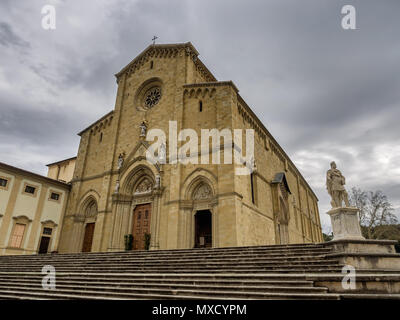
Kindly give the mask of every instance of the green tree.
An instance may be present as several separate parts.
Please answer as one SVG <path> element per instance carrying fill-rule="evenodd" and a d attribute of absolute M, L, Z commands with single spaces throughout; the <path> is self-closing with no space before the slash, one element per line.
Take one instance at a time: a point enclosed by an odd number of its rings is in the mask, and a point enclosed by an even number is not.
<path fill-rule="evenodd" d="M 389 237 L 393 237 L 398 231 L 395 225 L 397 224 L 397 217 L 393 212 L 393 208 L 386 195 L 380 190 L 374 192 L 370 191 L 364 191 L 358 188 L 353 187 L 350 194 L 350 203 L 359 209 L 360 224 L 364 236 L 368 239 L 386 239 Z"/>

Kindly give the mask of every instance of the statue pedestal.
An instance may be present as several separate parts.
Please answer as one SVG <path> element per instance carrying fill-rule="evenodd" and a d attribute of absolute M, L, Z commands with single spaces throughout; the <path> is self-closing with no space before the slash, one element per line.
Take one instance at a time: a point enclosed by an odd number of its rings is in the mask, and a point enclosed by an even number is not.
<path fill-rule="evenodd" d="M 400 270 L 400 254 L 396 253 L 394 246 L 397 242 L 392 240 L 366 240 L 362 235 L 359 222 L 358 209 L 354 207 L 337 207 L 327 212 L 331 218 L 334 240 L 325 243 L 325 247 L 332 247 L 332 253 L 326 255 L 327 258 L 336 259 L 342 264 L 347 265 L 351 265 L 357 269 L 365 269 L 374 270 L 378 269 L 391 270 Z"/>
<path fill-rule="evenodd" d="M 346 239 L 347 240 L 363 240 L 365 239 L 362 235 L 360 226 L 358 212 L 359 212 L 358 208 L 352 207 L 337 207 L 339 208 L 334 208 L 327 212 L 327 213 L 331 218 L 332 229 L 334 238 L 333 237 L 333 241 Z"/>

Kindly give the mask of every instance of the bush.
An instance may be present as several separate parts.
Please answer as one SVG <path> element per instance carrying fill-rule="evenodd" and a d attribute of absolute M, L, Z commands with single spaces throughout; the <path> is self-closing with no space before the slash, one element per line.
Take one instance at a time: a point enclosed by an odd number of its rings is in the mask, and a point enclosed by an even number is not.
<path fill-rule="evenodd" d="M 395 249 L 397 253 L 400 253 L 400 241 L 397 242 L 399 243 L 395 244 Z"/>
<path fill-rule="evenodd" d="M 125 250 L 127 251 L 132 250 L 133 246 L 133 236 L 132 234 L 128 234 L 124 236 L 125 242 Z"/>
<path fill-rule="evenodd" d="M 150 242 L 151 236 L 149 233 L 145 233 L 145 250 L 149 250 L 150 246 Z"/>

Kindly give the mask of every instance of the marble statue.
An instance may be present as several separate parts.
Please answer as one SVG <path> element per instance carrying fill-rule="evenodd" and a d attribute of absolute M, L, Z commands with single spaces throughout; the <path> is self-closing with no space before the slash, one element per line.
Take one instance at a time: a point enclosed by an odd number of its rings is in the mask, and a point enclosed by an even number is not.
<path fill-rule="evenodd" d="M 116 182 L 115 189 L 114 193 L 115 191 L 115 193 L 119 193 L 120 185 L 120 183 L 118 179 Z"/>
<path fill-rule="evenodd" d="M 155 189 L 159 189 L 161 186 L 161 177 L 160 175 L 156 175 L 155 178 Z"/>
<path fill-rule="evenodd" d="M 140 127 L 140 137 L 146 137 L 147 130 L 147 126 L 144 120 L 139 127 Z"/>
<path fill-rule="evenodd" d="M 158 159 L 160 163 L 165 164 L 166 158 L 166 146 L 163 141 L 160 146 L 159 154 Z"/>
<path fill-rule="evenodd" d="M 124 161 L 124 155 L 126 154 L 122 153 L 121 153 L 118 158 L 118 169 L 121 169 L 122 166 Z"/>
<path fill-rule="evenodd" d="M 326 180 L 327 191 L 331 197 L 331 204 L 332 208 L 344 207 L 342 206 L 344 200 L 345 207 L 350 207 L 347 193 L 344 186 L 345 184 L 345 178 L 342 174 L 337 168 L 335 162 L 331 162 L 330 167 L 332 168 L 327 171 Z"/>

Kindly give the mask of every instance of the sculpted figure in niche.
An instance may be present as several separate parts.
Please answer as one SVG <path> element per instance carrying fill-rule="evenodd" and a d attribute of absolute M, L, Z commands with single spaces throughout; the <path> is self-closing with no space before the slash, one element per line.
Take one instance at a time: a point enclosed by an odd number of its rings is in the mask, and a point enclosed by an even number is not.
<path fill-rule="evenodd" d="M 337 168 L 335 161 L 330 163 L 331 168 L 327 172 L 326 182 L 327 190 L 331 198 L 331 204 L 332 208 L 338 207 L 342 207 L 343 201 L 344 201 L 346 207 L 350 206 L 347 193 L 344 186 L 345 184 L 345 178 L 342 174 Z"/>
<path fill-rule="evenodd" d="M 152 184 L 150 180 L 149 179 L 145 179 L 136 187 L 135 194 L 138 194 L 151 192 L 152 188 Z"/>
<path fill-rule="evenodd" d="M 155 189 L 159 189 L 161 186 L 161 177 L 160 175 L 156 175 L 155 180 L 156 180 L 155 185 Z"/>
<path fill-rule="evenodd" d="M 123 165 L 125 153 L 121 153 L 120 155 L 119 153 L 118 162 L 118 169 L 121 169 L 122 165 Z"/>
<path fill-rule="evenodd" d="M 88 206 L 86 209 L 85 214 L 86 217 L 93 217 L 97 215 L 97 206 L 95 202 L 93 200 Z"/>
<path fill-rule="evenodd" d="M 116 182 L 114 193 L 119 193 L 120 183 L 118 179 Z"/>
<path fill-rule="evenodd" d="M 139 127 L 140 127 L 140 137 L 146 137 L 147 130 L 147 126 L 144 120 Z"/>
<path fill-rule="evenodd" d="M 160 146 L 159 153 L 158 157 L 159 163 L 164 164 L 166 163 L 166 146 L 163 141 L 162 144 Z"/>
<path fill-rule="evenodd" d="M 208 199 L 212 197 L 212 192 L 210 187 L 206 184 L 202 184 L 195 192 L 193 196 L 194 201 L 195 200 Z"/>

